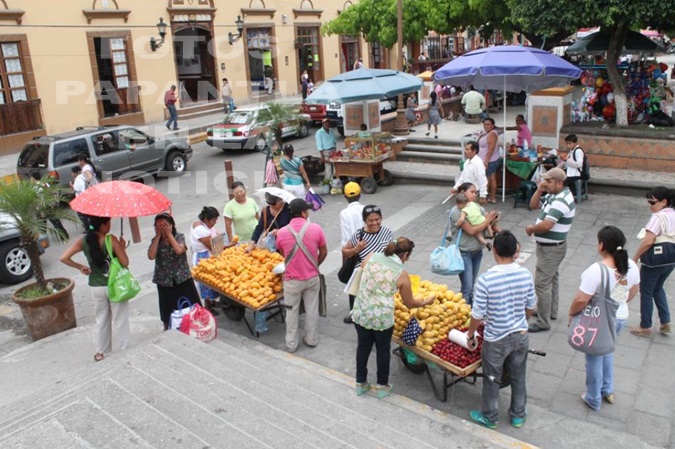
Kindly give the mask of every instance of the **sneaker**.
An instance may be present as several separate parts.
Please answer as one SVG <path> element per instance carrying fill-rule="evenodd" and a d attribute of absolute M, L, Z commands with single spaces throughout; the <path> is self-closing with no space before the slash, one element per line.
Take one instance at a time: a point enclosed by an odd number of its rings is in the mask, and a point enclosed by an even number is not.
<path fill-rule="evenodd" d="M 604 394 L 603 398 L 606 402 L 610 404 L 614 404 L 615 402 L 615 397 L 613 393 L 609 393 L 611 394 L 605 395 Z"/>
<path fill-rule="evenodd" d="M 343 319 L 343 323 L 348 324 L 353 324 L 353 321 L 351 316 L 349 315 Z"/>
<path fill-rule="evenodd" d="M 490 429 L 495 429 L 498 427 L 498 423 L 495 423 L 491 421 L 484 416 L 481 411 L 477 410 L 471 410 L 469 415 L 472 420 L 481 425 Z"/>
<path fill-rule="evenodd" d="M 376 395 L 378 399 L 382 399 L 387 397 L 391 395 L 392 385 L 388 384 L 384 386 L 377 384 L 375 387 L 376 391 Z"/>
<path fill-rule="evenodd" d="M 364 383 L 356 383 L 356 394 L 357 396 L 361 396 L 370 390 L 370 385 L 366 382 L 362 382 Z"/>
<path fill-rule="evenodd" d="M 527 417 L 511 417 L 511 425 L 515 428 L 520 428 L 524 425 L 526 418 Z"/>

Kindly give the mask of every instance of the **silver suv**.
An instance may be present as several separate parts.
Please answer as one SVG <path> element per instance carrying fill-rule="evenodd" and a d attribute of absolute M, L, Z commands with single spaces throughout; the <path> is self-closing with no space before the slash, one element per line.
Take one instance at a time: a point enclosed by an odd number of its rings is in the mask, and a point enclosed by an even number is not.
<path fill-rule="evenodd" d="M 33 268 L 27 251 L 21 243 L 20 234 L 12 217 L 4 213 L 0 213 L 0 282 L 12 285 L 22 282 L 30 278 L 33 274 Z M 49 245 L 49 239 L 43 235 L 38 239 L 38 246 L 40 254 L 43 254 L 45 250 Z"/>
<path fill-rule="evenodd" d="M 186 170 L 187 162 L 192 157 L 193 151 L 187 138 L 170 135 L 162 139 L 155 138 L 136 128 L 128 126 L 115 126 L 113 127 L 78 127 L 75 131 L 49 136 L 39 137 L 27 142 L 20 154 L 17 163 L 17 172 L 20 177 L 27 177 L 37 172 L 42 177 L 48 175 L 58 180 L 62 186 L 68 186 L 71 176 L 71 168 L 77 165 L 79 155 L 88 155 L 96 170 L 105 180 L 122 178 L 136 178 L 161 171 L 182 172 Z"/>

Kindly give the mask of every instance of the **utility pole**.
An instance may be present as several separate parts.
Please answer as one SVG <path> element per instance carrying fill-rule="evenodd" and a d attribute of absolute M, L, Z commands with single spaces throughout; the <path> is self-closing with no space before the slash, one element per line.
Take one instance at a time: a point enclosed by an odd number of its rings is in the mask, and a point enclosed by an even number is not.
<path fill-rule="evenodd" d="M 401 72 L 403 71 L 403 0 L 397 0 L 397 31 L 398 61 L 398 65 L 397 70 Z M 397 113 L 394 132 L 395 135 L 409 135 L 409 130 L 405 114 L 403 95 L 401 94 L 398 98 Z"/>

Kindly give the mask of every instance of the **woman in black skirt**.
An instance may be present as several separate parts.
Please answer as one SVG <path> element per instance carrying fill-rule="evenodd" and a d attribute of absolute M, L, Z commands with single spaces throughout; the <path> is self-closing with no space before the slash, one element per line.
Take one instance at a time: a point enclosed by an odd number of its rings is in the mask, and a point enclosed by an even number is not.
<path fill-rule="evenodd" d="M 164 325 L 164 330 L 169 329 L 171 313 L 177 308 L 179 298 L 185 298 L 192 304 L 200 304 L 199 296 L 192 278 L 186 255 L 187 249 L 184 235 L 176 232 L 174 219 L 165 212 L 156 216 L 154 222 L 156 234 L 148 250 L 148 258 L 155 261 L 155 268 L 153 278 L 153 282 L 157 284 L 159 302 L 160 318 Z"/>

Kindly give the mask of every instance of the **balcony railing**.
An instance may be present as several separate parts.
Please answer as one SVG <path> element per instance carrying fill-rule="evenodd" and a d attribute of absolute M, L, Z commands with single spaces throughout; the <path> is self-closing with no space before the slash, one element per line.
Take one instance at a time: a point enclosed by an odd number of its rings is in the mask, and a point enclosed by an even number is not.
<path fill-rule="evenodd" d="M 41 99 L 25 101 L 0 105 L 0 136 L 17 133 L 42 129 L 44 126 L 41 107 Z"/>

